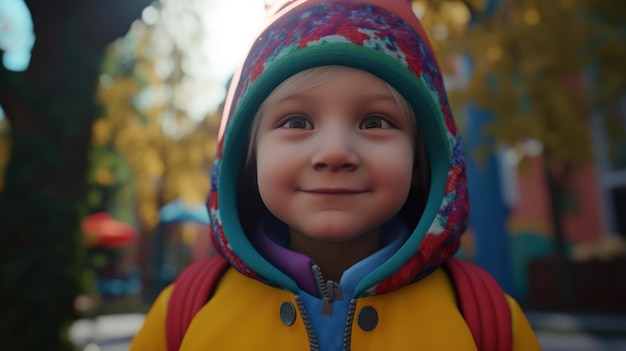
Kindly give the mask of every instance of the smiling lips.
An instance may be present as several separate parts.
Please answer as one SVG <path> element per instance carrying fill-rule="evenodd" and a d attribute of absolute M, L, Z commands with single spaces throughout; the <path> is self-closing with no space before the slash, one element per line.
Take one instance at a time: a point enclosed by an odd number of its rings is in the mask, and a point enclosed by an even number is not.
<path fill-rule="evenodd" d="M 340 188 L 321 188 L 317 189 L 313 189 L 301 190 L 302 192 L 311 194 L 320 195 L 352 195 L 365 193 L 368 191 L 364 190 L 359 190 Z"/>

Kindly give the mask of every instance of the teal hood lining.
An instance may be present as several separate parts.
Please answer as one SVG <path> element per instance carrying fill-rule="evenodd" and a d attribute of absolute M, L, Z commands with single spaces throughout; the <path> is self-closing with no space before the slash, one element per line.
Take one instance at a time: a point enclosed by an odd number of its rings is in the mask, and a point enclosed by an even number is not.
<path fill-rule="evenodd" d="M 359 296 L 372 286 L 383 280 L 402 267 L 417 250 L 422 239 L 434 220 L 443 200 L 444 189 L 450 164 L 451 152 L 447 131 L 438 101 L 439 97 L 432 93 L 425 82 L 395 60 L 385 54 L 376 52 L 358 45 L 346 43 L 327 43 L 321 47 L 310 47 L 304 48 L 274 62 L 246 91 L 235 108 L 235 112 L 228 124 L 225 133 L 222 158 L 218 176 L 218 205 L 224 233 L 234 254 L 259 275 L 296 294 L 299 289 L 293 280 L 264 259 L 251 244 L 243 230 L 237 211 L 237 181 L 240 170 L 241 159 L 245 154 L 249 136 L 249 130 L 256 112 L 263 101 L 271 91 L 283 81 L 294 74 L 313 67 L 329 65 L 342 65 L 359 69 L 372 73 L 389 83 L 405 97 L 415 112 L 417 122 L 424 137 L 431 170 L 431 184 L 427 202 L 420 221 L 405 244 L 383 265 L 367 276 L 358 286 L 354 296 Z"/>

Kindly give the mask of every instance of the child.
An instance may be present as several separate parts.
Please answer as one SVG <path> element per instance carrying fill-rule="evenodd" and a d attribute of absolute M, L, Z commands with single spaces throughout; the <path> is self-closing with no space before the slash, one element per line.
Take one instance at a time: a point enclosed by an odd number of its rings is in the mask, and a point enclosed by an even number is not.
<path fill-rule="evenodd" d="M 196 313 L 183 338 L 180 350 L 307 350 L 477 350 L 476 345 L 459 309 L 451 280 L 441 265 L 455 253 L 466 224 L 468 209 L 463 153 L 444 90 L 442 78 L 425 35 L 407 0 L 296 0 L 275 5 L 275 15 L 253 45 L 234 83 L 225 107 L 209 202 L 215 246 L 231 265 L 218 282 L 214 296 Z M 165 322 L 168 303 L 172 290 L 171 285 L 160 294 L 130 350 L 166 350 Z M 507 296 L 512 318 L 512 350 L 540 350 L 536 339 L 518 304 Z"/>

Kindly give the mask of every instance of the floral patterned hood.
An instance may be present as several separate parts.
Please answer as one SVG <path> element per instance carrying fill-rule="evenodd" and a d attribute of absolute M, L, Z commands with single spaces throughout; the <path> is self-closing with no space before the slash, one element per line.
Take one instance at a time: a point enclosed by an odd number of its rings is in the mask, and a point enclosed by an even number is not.
<path fill-rule="evenodd" d="M 293 280 L 268 262 L 257 252 L 244 232 L 238 211 L 238 179 L 247 150 L 248 133 L 258 107 L 274 88 L 293 74 L 313 67 L 327 65 L 343 65 L 368 71 L 394 86 L 411 104 L 424 137 L 431 170 L 431 181 L 428 199 L 419 221 L 408 239 L 392 257 L 362 280 L 355 293 L 357 297 L 390 292 L 428 275 L 455 253 L 459 246 L 461 234 L 465 231 L 468 212 L 465 166 L 460 140 L 447 99 L 441 74 L 419 20 L 413 14 L 409 0 L 308 0 L 291 0 L 275 5 L 266 26 L 254 42 L 243 65 L 234 77 L 225 105 L 218 143 L 218 149 L 212 172 L 212 188 L 208 201 L 214 244 L 219 251 L 239 272 L 270 285 L 277 286 L 297 293 L 299 289 Z"/>

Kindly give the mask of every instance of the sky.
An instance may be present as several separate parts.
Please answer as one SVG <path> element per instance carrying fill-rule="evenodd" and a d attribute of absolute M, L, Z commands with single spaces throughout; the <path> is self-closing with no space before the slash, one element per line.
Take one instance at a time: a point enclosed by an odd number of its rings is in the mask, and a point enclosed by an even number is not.
<path fill-rule="evenodd" d="M 215 76 L 221 84 L 221 88 L 225 86 L 228 80 L 238 67 L 244 58 L 254 37 L 258 32 L 263 21 L 265 4 L 263 0 L 216 0 L 216 5 L 208 15 L 209 31 L 209 44 L 211 65 Z M 225 89 L 216 94 L 215 98 L 221 102 L 226 95 Z"/>
<path fill-rule="evenodd" d="M 30 60 L 30 52 L 34 42 L 33 26 L 31 17 L 27 7 L 22 0 L 0 0 L 0 47 L 4 52 L 1 63 L 7 70 L 18 71 L 22 71 L 26 69 Z M 4 112 L 0 106 L 0 122 L 4 117 Z"/>
<path fill-rule="evenodd" d="M 175 106 L 186 111 L 190 121 L 200 122 L 209 113 L 216 110 L 225 97 L 227 83 L 242 61 L 255 35 L 259 30 L 264 17 L 265 0 L 161 0 L 162 8 L 159 12 L 149 6 L 142 15 L 143 21 L 149 25 L 154 25 L 153 42 L 158 53 L 155 63 L 156 73 L 164 79 L 168 77 L 175 64 L 172 58 L 172 48 L 174 44 L 185 52 L 182 67 L 186 75 L 182 81 L 178 81 L 166 98 L 171 100 Z M 185 127 L 178 122 L 174 116 L 162 116 L 163 129 L 172 132 L 172 137 L 184 135 L 192 126 Z M 155 97 L 152 101 L 164 101 L 162 97 Z"/>
<path fill-rule="evenodd" d="M 210 42 L 214 49 L 213 61 L 216 72 L 221 75 L 221 79 L 227 79 L 229 75 L 225 72 L 233 71 L 237 68 L 237 64 L 242 60 L 254 36 L 259 31 L 264 12 L 264 0 L 217 0 L 216 5 L 208 15 L 209 31 L 211 38 Z"/>
<path fill-rule="evenodd" d="M 23 0 L 0 0 L 0 47 L 4 52 L 2 59 L 2 63 L 7 70 L 16 71 L 24 71 L 28 66 L 30 59 L 30 54 L 34 41 L 33 25 L 30 13 L 26 5 Z"/>
<path fill-rule="evenodd" d="M 199 110 L 214 109 L 224 98 L 226 91 L 224 86 L 243 58 L 255 34 L 260 27 L 263 18 L 265 2 L 270 4 L 271 0 L 202 0 L 193 2 L 200 8 L 199 13 L 207 36 L 207 40 L 202 41 L 201 49 L 206 51 L 209 64 L 205 66 L 211 71 L 207 73 L 216 83 L 209 90 L 205 96 L 211 98 Z M 32 23 L 27 9 L 22 0 L 0 0 L 0 45 L 2 49 L 8 51 L 9 47 L 16 49 L 13 55 L 5 54 L 3 63 L 7 69 L 22 70 L 27 67 L 29 59 L 29 52 L 35 38 L 32 34 Z M 144 21 L 149 22 L 158 19 L 158 14 L 153 7 L 148 7 L 142 14 Z M 4 117 L 0 107 L 0 121 Z M 177 0 L 163 1 L 176 4 Z M 20 21 L 15 21 L 19 17 Z"/>

